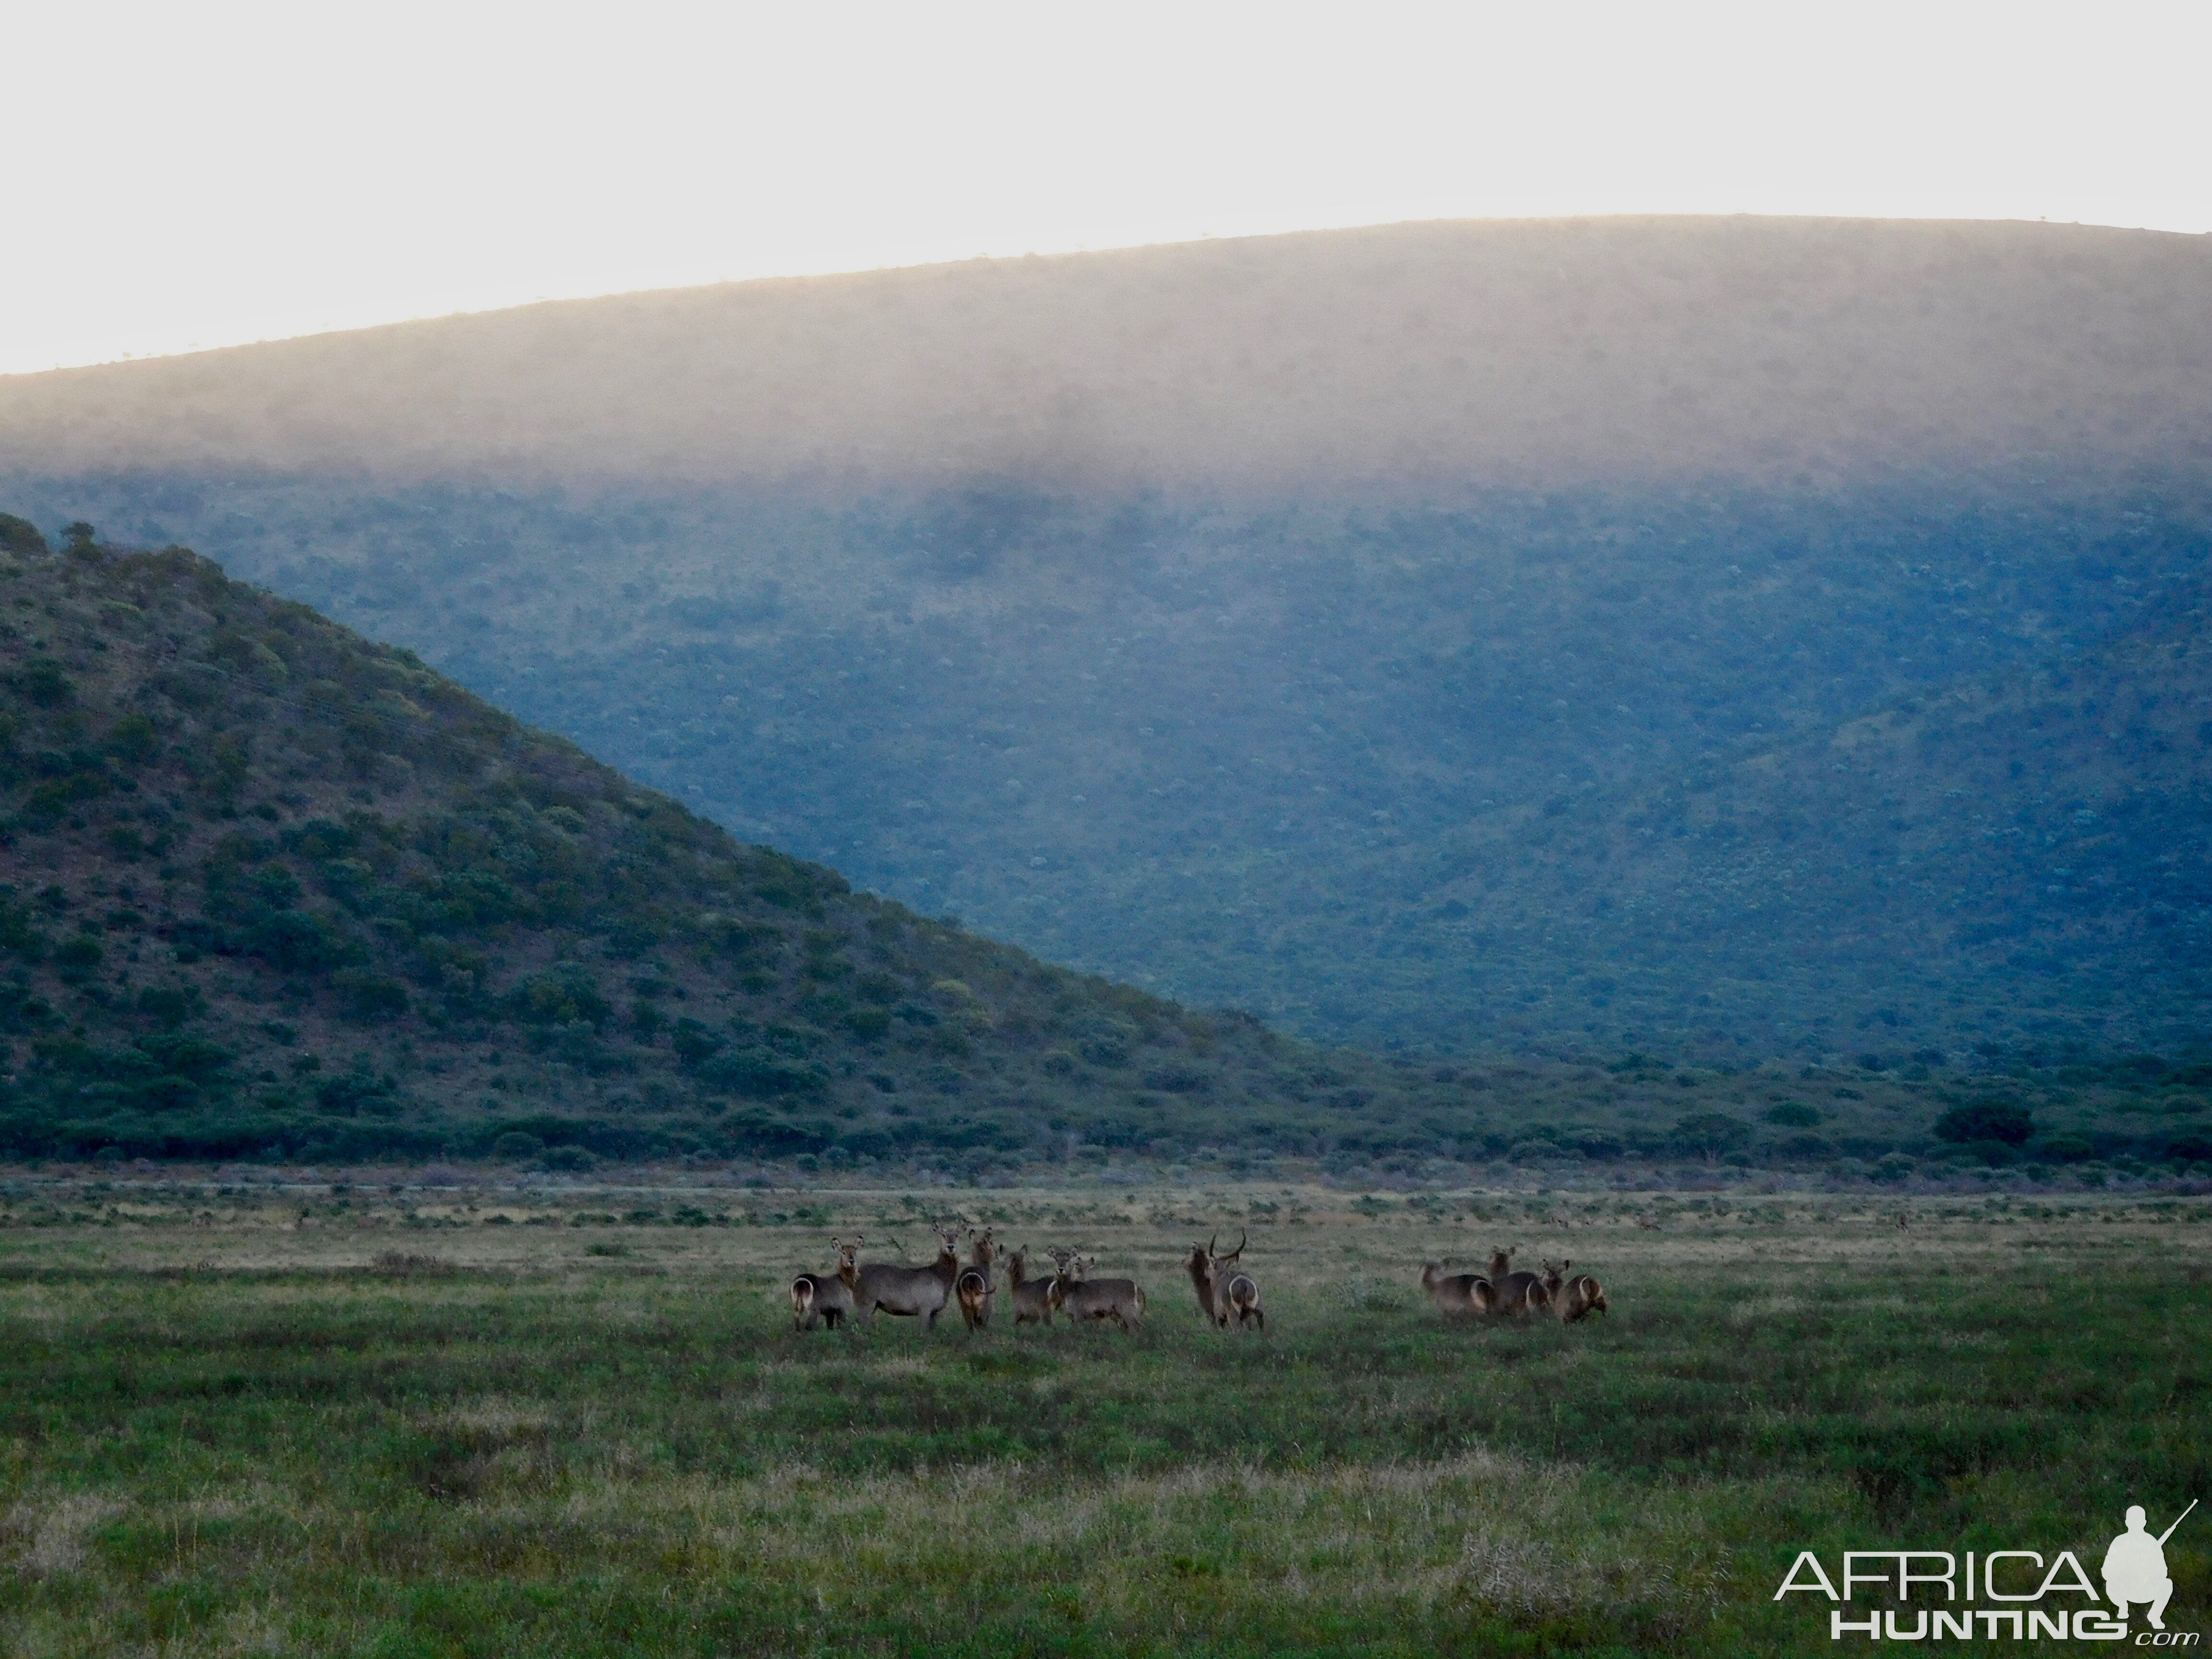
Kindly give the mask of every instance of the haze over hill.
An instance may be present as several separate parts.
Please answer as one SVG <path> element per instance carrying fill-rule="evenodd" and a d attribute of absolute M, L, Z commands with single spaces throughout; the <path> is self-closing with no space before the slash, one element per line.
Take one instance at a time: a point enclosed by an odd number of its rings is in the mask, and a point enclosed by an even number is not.
<path fill-rule="evenodd" d="M 2058 227 L 1727 220 L 1413 227 L 625 297 L 0 383 L 0 479 L 46 524 L 88 516 L 133 541 L 203 545 L 238 571 L 389 639 L 740 830 L 1062 961 L 1333 1037 L 1418 1045 L 1832 1055 L 1894 1031 L 1924 1047 L 2183 1044 L 2203 1025 L 2203 897 L 2154 882 L 2202 837 L 2202 690 L 2129 642 L 2192 639 L 2212 533 L 2204 463 L 2212 422 L 2212 262 L 2204 240 Z M 1999 754 L 1972 825 L 1927 794 L 1926 756 L 1812 775 L 1819 816 L 1765 793 L 1755 757 L 1808 755 L 1902 701 L 2062 673 L 2087 656 L 2107 680 L 2092 710 L 1966 722 L 1985 750 L 1928 749 L 1968 772 Z M 2082 811 L 2116 825 L 2094 927 L 2028 880 L 2022 836 L 2069 838 Z M 1792 867 L 1784 902 L 1717 902 L 1722 855 Z"/>
<path fill-rule="evenodd" d="M 13 470 L 64 473 L 143 467 L 554 482 L 811 483 L 834 491 L 1006 476 L 1033 488 L 1309 492 L 1721 472 L 1784 477 L 1904 465 L 2203 459 L 2209 438 L 2202 389 L 2212 370 L 2212 248 L 2204 238 L 2039 224 L 1625 218 L 1419 224 L 740 284 L 577 301 L 0 381 L 0 448 Z"/>

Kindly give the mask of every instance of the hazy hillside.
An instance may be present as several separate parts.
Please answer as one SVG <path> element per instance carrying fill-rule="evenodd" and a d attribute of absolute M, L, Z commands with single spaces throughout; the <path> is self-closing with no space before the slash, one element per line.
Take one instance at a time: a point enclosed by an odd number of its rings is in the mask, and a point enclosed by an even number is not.
<path fill-rule="evenodd" d="M 2152 626 L 2100 653 L 2061 658 L 1893 701 L 1877 713 L 1676 769 L 1497 813 L 1425 847 L 1386 854 L 1310 903 L 1335 925 L 1307 926 L 1310 957 L 1361 927 L 1380 945 L 1370 1003 L 1417 1023 L 1421 1007 L 1473 1001 L 1522 1035 L 1575 1030 L 1668 1034 L 1708 1052 L 1844 1051 L 1895 1064 L 1923 1046 L 2093 1053 L 2133 1046 L 2183 1047 L 2212 1031 L 2212 653 L 2201 585 L 2168 602 Z M 1395 890 L 1401 903 L 1364 907 L 1357 896 Z"/>
<path fill-rule="evenodd" d="M 232 569 L 385 639 L 740 833 L 837 866 L 858 884 L 1066 963 L 1201 1006 L 1240 1006 L 1318 1037 L 1443 1050 L 1845 1053 L 1859 1021 L 1911 1012 L 1929 1042 L 2172 1044 L 2191 1035 L 2192 970 L 2047 972 L 2075 934 L 2036 908 L 2008 939 L 1948 923 L 1959 890 L 2014 891 L 1992 841 L 1887 869 L 1872 926 L 1855 840 L 1825 842 L 1783 914 L 1714 905 L 1624 854 L 1554 886 L 1559 827 L 1896 704 L 2167 628 L 2212 554 L 2205 240 L 2042 226 L 1621 221 L 1416 227 L 629 297 L 0 383 L 0 484 L 48 529 L 86 517 L 135 542 L 216 548 Z M 2187 793 L 2121 744 L 2067 774 L 2082 804 Z M 1632 939 L 1536 921 L 1559 908 L 1660 910 Z M 1984 732 L 2033 776 L 2058 763 L 2047 723 Z M 1843 820 L 1887 819 L 1882 777 L 1829 772 Z M 1788 863 L 1776 816 L 1747 806 L 1749 845 Z"/>
<path fill-rule="evenodd" d="M 2202 389 L 2212 370 L 2212 246 L 2203 238 L 2050 225 L 1762 219 L 1629 218 L 1419 224 L 775 282 L 553 304 L 170 359 L 0 380 L 0 470 L 72 474 L 119 466 L 476 479 L 813 483 L 831 492 L 1000 476 L 1045 489 L 1154 487 L 1296 495 L 1695 473 L 1772 477 L 2034 458 L 2202 461 L 2210 438 Z"/>
<path fill-rule="evenodd" d="M 779 497 L 604 495 L 595 501 L 426 488 L 392 495 L 302 483 L 191 487 L 134 479 L 48 496 L 55 510 L 95 504 L 139 539 L 207 537 L 258 578 L 416 649 L 467 684 L 754 838 L 835 864 L 859 883 L 1066 962 L 1206 1006 L 1243 1006 L 1318 1036 L 1431 1047 L 1702 1048 L 1715 1038 L 1803 1054 L 1898 1000 L 1884 964 L 1814 951 L 1784 975 L 1793 1001 L 1736 998 L 1712 1018 L 1711 940 L 1694 929 L 1653 933 L 1639 974 L 1596 1004 L 1560 988 L 1575 974 L 1614 977 L 1613 940 L 1554 931 L 1550 946 L 1434 917 L 1430 893 L 1471 838 L 1509 908 L 1553 903 L 1541 852 L 1498 837 L 1553 831 L 1545 805 L 1672 780 L 1923 692 L 2130 636 L 2202 580 L 2212 522 L 2195 487 L 2145 480 L 2093 487 L 1990 477 L 1899 479 L 1850 489 L 1662 488 L 1487 493 L 1455 510 L 1238 512 L 980 490 L 835 514 Z M 2082 993 L 1955 952 L 1922 968 L 1966 976 L 1915 993 L 1957 1042 L 2030 1039 L 2048 1024 L 2027 996 Z M 1803 939 L 1780 918 L 1741 914 L 1729 961 L 1788 963 Z M 1952 901 L 1926 864 L 1891 871 L 1882 890 L 1904 915 L 1943 915 Z M 2100 994 L 2079 1005 L 2115 1042 L 2171 1033 L 2171 1012 L 2135 1018 Z M 1801 895 L 1814 927 L 1858 890 L 1826 866 Z M 2112 749 L 2082 799 L 2119 798 L 2136 786 L 2136 758 Z M 2040 774 L 2036 731 L 2004 739 Z"/>
<path fill-rule="evenodd" d="M 1948 1106 L 1994 1101 L 2034 1113 L 2033 1157 L 2203 1159 L 2209 1065 L 2132 1061 L 2116 1069 L 2052 1069 L 2052 1056 L 1918 1052 L 1825 1067 L 1732 1063 L 1683 1071 L 1641 1060 L 1422 1066 L 1307 1047 L 1235 1014 L 1201 1014 L 1060 969 L 853 890 L 836 872 L 752 847 L 463 692 L 403 652 L 370 645 L 304 609 L 235 583 L 185 550 L 123 555 L 80 526 L 56 556 L 23 520 L 0 522 L 0 1151 L 334 1157 L 456 1152 L 525 1158 L 687 1150 L 752 1156 L 952 1161 L 974 1176 L 1006 1160 L 1109 1156 L 1113 1148 L 1251 1165 L 1285 1154 L 1403 1170 L 1426 1158 L 1693 1158 L 1905 1170 Z"/>
<path fill-rule="evenodd" d="M 611 1151 L 1007 1152 L 1075 1139 L 1209 1139 L 1190 1097 L 1212 1097 L 1233 1114 L 1279 1103 L 1279 1076 L 1307 1094 L 1310 1056 L 1245 1021 L 1207 1018 L 1060 969 L 852 891 L 835 872 L 737 843 L 723 831 L 459 690 L 405 653 L 369 645 L 302 608 L 235 584 L 185 550 L 120 556 L 82 532 L 54 556 L 21 519 L 0 520 L 0 948 L 10 963 L 0 994 L 0 1147 L 234 1153 L 270 1144 L 320 1155 L 491 1148 L 502 1134 Z M 1389 1089 L 1378 1122 L 1413 1103 Z"/>

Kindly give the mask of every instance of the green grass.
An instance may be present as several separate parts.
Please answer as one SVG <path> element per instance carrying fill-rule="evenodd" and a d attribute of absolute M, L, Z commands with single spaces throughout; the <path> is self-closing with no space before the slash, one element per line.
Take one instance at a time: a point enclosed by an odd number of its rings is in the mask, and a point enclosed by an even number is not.
<path fill-rule="evenodd" d="M 1788 1653 L 1828 1649 L 1818 1610 L 1769 1599 L 1798 1548 L 2101 1548 L 2130 1501 L 2166 1515 L 2212 1487 L 2205 1204 L 1921 1202 L 1912 1226 L 1838 1198 L 1769 1198 L 1725 1217 L 1677 1212 L 1658 1232 L 1632 1228 L 1625 1204 L 1574 1230 L 1357 1214 L 1311 1190 L 1252 1241 L 1272 1319 L 1264 1338 L 1203 1330 L 1173 1256 L 1188 1231 L 1143 1220 L 1241 1200 L 1224 1191 L 1173 1195 L 933 1194 L 945 1212 L 1016 1219 L 1018 1240 L 1079 1243 L 1146 1285 L 1153 1313 L 1143 1334 L 914 1327 L 799 1336 L 777 1299 L 788 1269 L 819 1264 L 824 1228 L 625 1228 L 615 1257 L 601 1229 L 405 1225 L 380 1211 L 292 1226 L 299 1205 L 232 1194 L 200 1225 L 161 1218 L 0 1229 L 0 1650 L 13 1654 L 1079 1654 Z M 1615 1311 L 1585 1326 L 1442 1327 L 1412 1281 L 1423 1255 L 1474 1255 L 1494 1242 L 1574 1258 L 1606 1279 Z M 2176 1627 L 2191 1628 L 2212 1589 L 2202 1544 L 2175 1538 Z M 920 1237 L 885 1194 L 812 1194 L 842 1224 Z M 635 1194 L 574 1194 L 574 1207 L 616 1210 Z"/>

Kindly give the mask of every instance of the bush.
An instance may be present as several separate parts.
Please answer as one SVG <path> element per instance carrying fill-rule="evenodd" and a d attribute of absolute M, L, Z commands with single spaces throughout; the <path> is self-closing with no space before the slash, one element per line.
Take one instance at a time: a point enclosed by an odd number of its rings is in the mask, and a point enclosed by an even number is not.
<path fill-rule="evenodd" d="M 31 521 L 13 514 L 0 513 L 0 551 L 10 554 L 43 556 L 50 552 L 50 547 L 42 533 Z"/>
<path fill-rule="evenodd" d="M 544 1141 L 538 1136 L 526 1132 L 511 1130 L 500 1134 L 494 1139 L 490 1150 L 493 1158 L 504 1161 L 517 1161 L 536 1157 L 544 1152 Z M 582 1149 L 562 1149 L 568 1151 L 579 1151 Z"/>
<path fill-rule="evenodd" d="M 1805 1129 L 1815 1128 L 1822 1121 L 1822 1115 L 1817 1109 L 1806 1103 L 1790 1101 L 1770 1106 L 1762 1115 L 1768 1124 L 1783 1127 Z"/>
<path fill-rule="evenodd" d="M 1677 1123 L 1672 1138 L 1679 1147 L 1698 1157 L 1714 1158 L 1740 1148 L 1749 1136 L 1749 1127 L 1729 1115 L 1715 1112 L 1686 1115 Z"/>
<path fill-rule="evenodd" d="M 2035 1157 L 2044 1162 L 2069 1164 L 2087 1162 L 2096 1155 L 2094 1146 L 2086 1136 L 2072 1133 L 2059 1133 L 2045 1137 L 2036 1142 L 2032 1150 Z"/>
<path fill-rule="evenodd" d="M 1907 1178 L 1913 1174 L 1916 1167 L 1914 1160 L 1903 1153 L 1893 1152 L 1876 1160 L 1869 1171 L 1872 1179 L 1886 1184 L 1893 1184 Z"/>
<path fill-rule="evenodd" d="M 599 1160 L 591 1152 L 581 1146 L 570 1145 L 554 1147 L 545 1152 L 539 1162 L 546 1170 L 566 1172 L 586 1172 L 598 1168 Z"/>
<path fill-rule="evenodd" d="M 2169 1160 L 2179 1163 L 2212 1163 L 2212 1137 L 2199 1133 L 2191 1133 L 2177 1137 L 2168 1143 L 2165 1155 Z"/>
<path fill-rule="evenodd" d="M 1985 1101 L 1950 1108 L 1936 1121 L 1933 1132 L 1938 1139 L 1960 1146 L 1994 1140 L 2015 1148 L 2026 1143 L 2034 1132 L 2032 1114 L 2026 1109 L 2006 1102 Z"/>

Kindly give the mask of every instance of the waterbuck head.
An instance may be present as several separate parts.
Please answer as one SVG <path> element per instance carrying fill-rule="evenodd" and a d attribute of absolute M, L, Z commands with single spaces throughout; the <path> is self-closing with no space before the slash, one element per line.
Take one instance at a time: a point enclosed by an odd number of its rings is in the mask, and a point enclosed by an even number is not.
<path fill-rule="evenodd" d="M 999 1254 L 994 1240 L 994 1227 L 985 1227 L 980 1232 L 971 1226 L 967 1233 L 970 1242 L 970 1263 L 988 1274 Z"/>
<path fill-rule="evenodd" d="M 859 1254 L 865 1239 L 856 1235 L 850 1243 L 833 1238 L 832 1243 L 836 1254 L 836 1276 L 850 1288 L 857 1283 Z"/>

